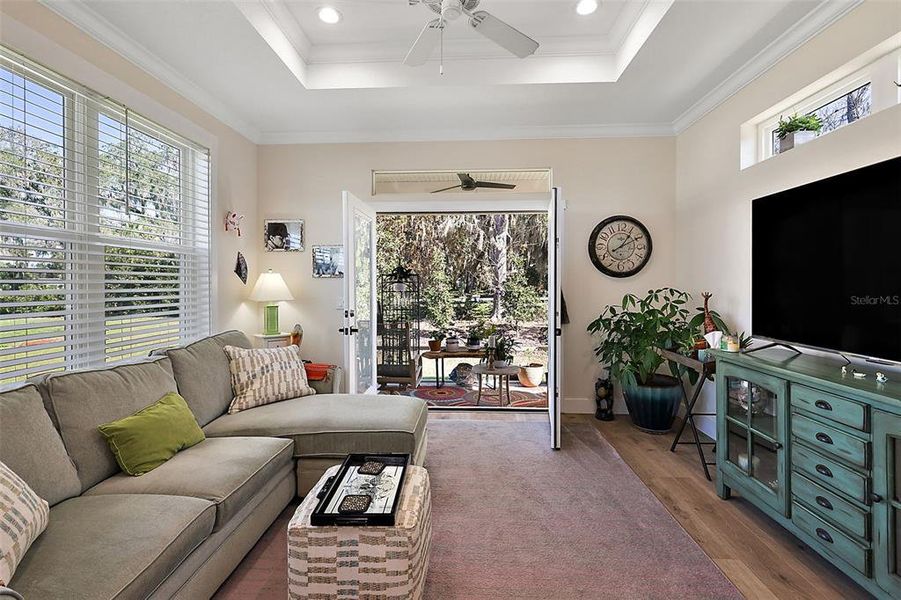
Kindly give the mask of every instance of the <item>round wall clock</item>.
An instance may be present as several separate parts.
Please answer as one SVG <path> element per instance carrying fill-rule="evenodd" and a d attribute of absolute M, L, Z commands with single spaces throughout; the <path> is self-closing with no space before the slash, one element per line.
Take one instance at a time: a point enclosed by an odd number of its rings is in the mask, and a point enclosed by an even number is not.
<path fill-rule="evenodd" d="M 590 258 L 595 267 L 606 275 L 619 278 L 631 276 L 639 272 L 648 262 L 652 249 L 651 237 L 646 227 L 636 219 L 623 215 L 616 215 L 605 219 L 596 226 L 589 237 L 588 248 Z"/>

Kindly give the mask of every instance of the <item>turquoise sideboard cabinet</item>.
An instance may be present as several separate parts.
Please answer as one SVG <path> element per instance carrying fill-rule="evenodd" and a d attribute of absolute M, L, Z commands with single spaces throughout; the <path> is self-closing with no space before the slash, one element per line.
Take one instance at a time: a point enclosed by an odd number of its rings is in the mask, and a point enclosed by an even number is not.
<path fill-rule="evenodd" d="M 717 352 L 717 489 L 721 498 L 728 499 L 733 491 L 750 501 L 879 598 L 901 598 L 901 375 L 882 384 L 875 380 L 876 365 L 868 365 L 866 379 L 855 379 L 851 372 L 841 374 L 842 359 L 791 353 L 777 348 L 752 354 Z"/>

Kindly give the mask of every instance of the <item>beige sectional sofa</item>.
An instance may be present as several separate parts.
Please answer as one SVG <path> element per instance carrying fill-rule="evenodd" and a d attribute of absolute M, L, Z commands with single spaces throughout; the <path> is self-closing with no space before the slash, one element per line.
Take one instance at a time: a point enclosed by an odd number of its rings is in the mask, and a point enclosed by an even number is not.
<path fill-rule="evenodd" d="M 403 396 L 360 396 L 328 393 L 336 381 L 314 382 L 322 393 L 259 407 L 231 415 L 225 414 L 232 397 L 227 361 L 222 348 L 226 345 L 251 346 L 241 332 L 226 332 L 178 349 L 167 350 L 145 362 L 98 370 L 53 374 L 33 383 L 0 394 L 0 458 L 51 505 L 49 526 L 29 550 L 9 585 L 27 599 L 209 598 L 293 497 L 305 494 L 328 466 L 339 463 L 348 452 L 405 452 L 413 455 L 413 462 L 421 465 L 425 455 L 427 410 L 422 400 Z M 208 438 L 148 473 L 135 478 L 121 473 L 97 426 L 130 414 L 158 400 L 167 391 L 178 391 L 187 401 Z"/>

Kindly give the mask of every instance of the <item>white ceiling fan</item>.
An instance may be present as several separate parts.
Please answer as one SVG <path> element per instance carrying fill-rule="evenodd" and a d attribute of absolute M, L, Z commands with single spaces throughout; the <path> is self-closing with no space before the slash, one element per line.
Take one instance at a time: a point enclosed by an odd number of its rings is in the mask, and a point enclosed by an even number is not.
<path fill-rule="evenodd" d="M 519 58 L 524 58 L 534 53 L 539 46 L 537 42 L 503 21 L 483 10 L 475 11 L 481 0 L 408 0 L 410 5 L 422 4 L 439 15 L 437 19 L 433 19 L 426 24 L 404 59 L 404 64 L 411 66 L 419 66 L 424 64 L 432 54 L 437 46 L 441 45 L 443 54 L 443 32 L 448 23 L 464 15 L 469 18 L 469 24 L 473 29 Z M 443 74 L 443 64 L 440 70 Z"/>

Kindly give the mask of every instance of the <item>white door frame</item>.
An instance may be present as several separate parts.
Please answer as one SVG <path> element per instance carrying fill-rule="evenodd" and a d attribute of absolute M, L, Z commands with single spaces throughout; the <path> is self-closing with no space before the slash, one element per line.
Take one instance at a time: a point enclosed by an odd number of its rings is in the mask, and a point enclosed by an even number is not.
<path fill-rule="evenodd" d="M 404 213 L 479 213 L 518 212 L 549 213 L 549 203 L 554 206 L 556 197 L 561 210 L 565 207 L 559 187 L 555 187 L 550 192 L 519 194 L 514 197 L 504 193 L 505 199 L 493 199 L 486 193 L 475 198 L 471 195 L 453 194 L 405 194 L 401 195 L 389 194 L 371 198 L 368 204 L 374 208 L 377 214 Z M 549 322 L 548 340 L 549 348 L 549 359 L 556 362 L 557 377 L 555 381 L 548 380 L 548 412 L 551 429 L 551 447 L 559 450 L 561 443 L 562 373 L 562 353 L 551 351 L 552 346 L 562 347 L 562 338 L 558 336 L 556 330 L 560 329 L 560 307 L 551 302 L 550 295 L 556 292 L 549 287 L 549 306 L 555 308 L 554 323 Z M 562 276 L 562 261 L 557 259 L 556 264 L 548 264 L 548 273 L 554 275 L 554 281 L 560 283 Z M 553 239 L 549 230 L 549 245 L 562 239 L 562 232 L 556 231 L 557 240 Z M 562 243 L 554 253 L 549 253 L 549 259 L 552 255 L 562 258 Z M 556 389 L 551 389 L 552 383 Z"/>
<path fill-rule="evenodd" d="M 371 244 L 372 261 L 370 267 L 370 307 L 369 340 L 371 372 L 372 382 L 363 393 L 368 394 L 377 394 L 377 314 L 376 253 L 377 235 L 376 218 L 377 214 L 374 210 L 372 204 L 361 200 L 348 191 L 342 191 L 343 217 L 343 237 L 345 256 L 343 288 L 344 311 L 341 331 L 344 339 L 344 354 L 347 373 L 347 393 L 358 393 L 356 343 L 359 335 L 357 317 L 353 310 L 356 306 L 356 270 L 353 262 L 355 258 L 355 214 L 362 214 L 372 219 Z"/>

